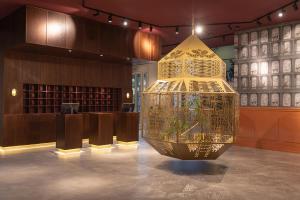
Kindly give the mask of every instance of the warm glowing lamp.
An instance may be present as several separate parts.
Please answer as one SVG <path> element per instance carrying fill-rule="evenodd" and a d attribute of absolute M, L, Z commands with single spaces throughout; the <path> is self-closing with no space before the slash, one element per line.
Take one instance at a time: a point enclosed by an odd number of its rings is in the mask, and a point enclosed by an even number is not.
<path fill-rule="evenodd" d="M 14 98 L 17 94 L 17 91 L 14 87 L 11 92 L 11 94 Z"/>
<path fill-rule="evenodd" d="M 130 93 L 128 91 L 126 94 L 126 98 L 129 99 L 130 99 Z"/>

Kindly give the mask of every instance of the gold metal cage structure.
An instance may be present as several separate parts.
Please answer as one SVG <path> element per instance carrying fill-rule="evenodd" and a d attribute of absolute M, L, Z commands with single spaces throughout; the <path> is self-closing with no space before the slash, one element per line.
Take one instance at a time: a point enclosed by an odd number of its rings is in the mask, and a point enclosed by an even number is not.
<path fill-rule="evenodd" d="M 189 37 L 158 62 L 158 80 L 155 82 L 142 93 L 142 133 L 143 137 L 153 148 L 157 150 L 160 154 L 185 160 L 199 160 L 216 159 L 235 142 L 235 134 L 238 129 L 239 109 L 239 96 L 225 80 L 226 72 L 226 64 L 209 48 L 196 36 L 193 35 Z"/>

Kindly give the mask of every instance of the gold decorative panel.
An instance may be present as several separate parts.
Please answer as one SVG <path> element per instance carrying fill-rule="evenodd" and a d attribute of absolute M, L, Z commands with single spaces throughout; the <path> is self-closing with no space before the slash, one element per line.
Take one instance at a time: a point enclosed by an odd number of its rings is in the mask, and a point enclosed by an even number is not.
<path fill-rule="evenodd" d="M 142 95 L 142 126 L 144 139 L 157 150 L 161 154 L 181 159 L 215 159 L 231 146 L 234 141 L 235 134 L 238 128 L 238 117 L 239 99 L 238 95 L 225 80 L 226 65 L 220 58 L 201 41 L 193 35 L 188 38 L 172 51 L 159 61 L 158 68 L 158 80 L 145 90 Z"/>

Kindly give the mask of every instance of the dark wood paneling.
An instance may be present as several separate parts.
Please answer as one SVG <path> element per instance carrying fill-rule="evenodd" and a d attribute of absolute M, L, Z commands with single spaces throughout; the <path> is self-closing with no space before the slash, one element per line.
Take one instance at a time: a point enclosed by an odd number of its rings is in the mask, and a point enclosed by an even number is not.
<path fill-rule="evenodd" d="M 47 14 L 47 45 L 57 47 L 66 48 L 66 15 L 61 13 L 50 11 L 48 11 Z"/>
<path fill-rule="evenodd" d="M 81 50 L 83 49 L 84 31 L 84 21 L 83 19 L 79 17 L 71 16 L 67 15 L 66 18 L 66 46 L 68 49 Z"/>
<path fill-rule="evenodd" d="M 47 42 L 46 36 L 47 28 L 46 23 L 47 25 L 47 12 L 46 10 L 33 7 L 29 7 L 27 8 L 26 17 L 26 22 L 27 20 L 26 27 L 26 41 L 29 43 L 39 44 L 42 45 L 46 45 L 46 40 Z"/>
<path fill-rule="evenodd" d="M 95 21 L 90 20 L 86 20 L 84 24 L 84 51 L 97 53 L 99 51 L 98 40 L 99 35 L 98 30 L 99 32 L 99 28 L 98 25 L 100 24 Z"/>

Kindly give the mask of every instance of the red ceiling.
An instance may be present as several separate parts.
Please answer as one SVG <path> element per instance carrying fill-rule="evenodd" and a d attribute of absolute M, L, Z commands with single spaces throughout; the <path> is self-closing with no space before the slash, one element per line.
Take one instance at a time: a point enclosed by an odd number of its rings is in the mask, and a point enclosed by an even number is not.
<path fill-rule="evenodd" d="M 213 23 L 237 21 L 245 21 L 254 19 L 293 0 L 203 0 L 101 0 L 86 0 L 86 5 L 103 10 L 154 24 L 165 25 L 191 24 L 193 11 L 195 16 L 196 21 L 202 23 Z M 90 18 L 101 21 L 106 21 L 107 16 L 103 15 L 96 17 L 92 17 L 92 12 L 81 7 L 81 0 L 0 0 L 0 17 L 7 15 L 14 10 L 22 5 L 29 4 L 49 9 Z M 191 33 L 190 28 L 181 29 L 179 35 L 175 35 L 174 29 L 163 29 L 153 31 L 162 35 L 164 45 L 179 43 Z M 239 30 L 256 26 L 256 24 L 246 24 L 234 29 L 233 31 L 229 30 L 227 26 L 206 26 L 202 38 L 229 33 Z M 285 17 L 278 19 L 274 14 L 272 23 L 278 23 L 287 21 L 300 20 L 300 4 L 299 10 L 295 11 L 291 8 L 287 10 Z M 210 46 L 218 46 L 232 44 L 233 40 L 232 37 L 227 37 L 224 41 L 222 38 L 206 40 L 204 41 Z M 262 20 L 264 25 L 271 24 L 266 20 Z M 120 21 L 114 20 L 114 24 L 120 24 Z M 168 51 L 171 48 L 164 48 L 164 51 Z M 136 24 L 131 24 L 132 27 L 136 27 Z"/>

